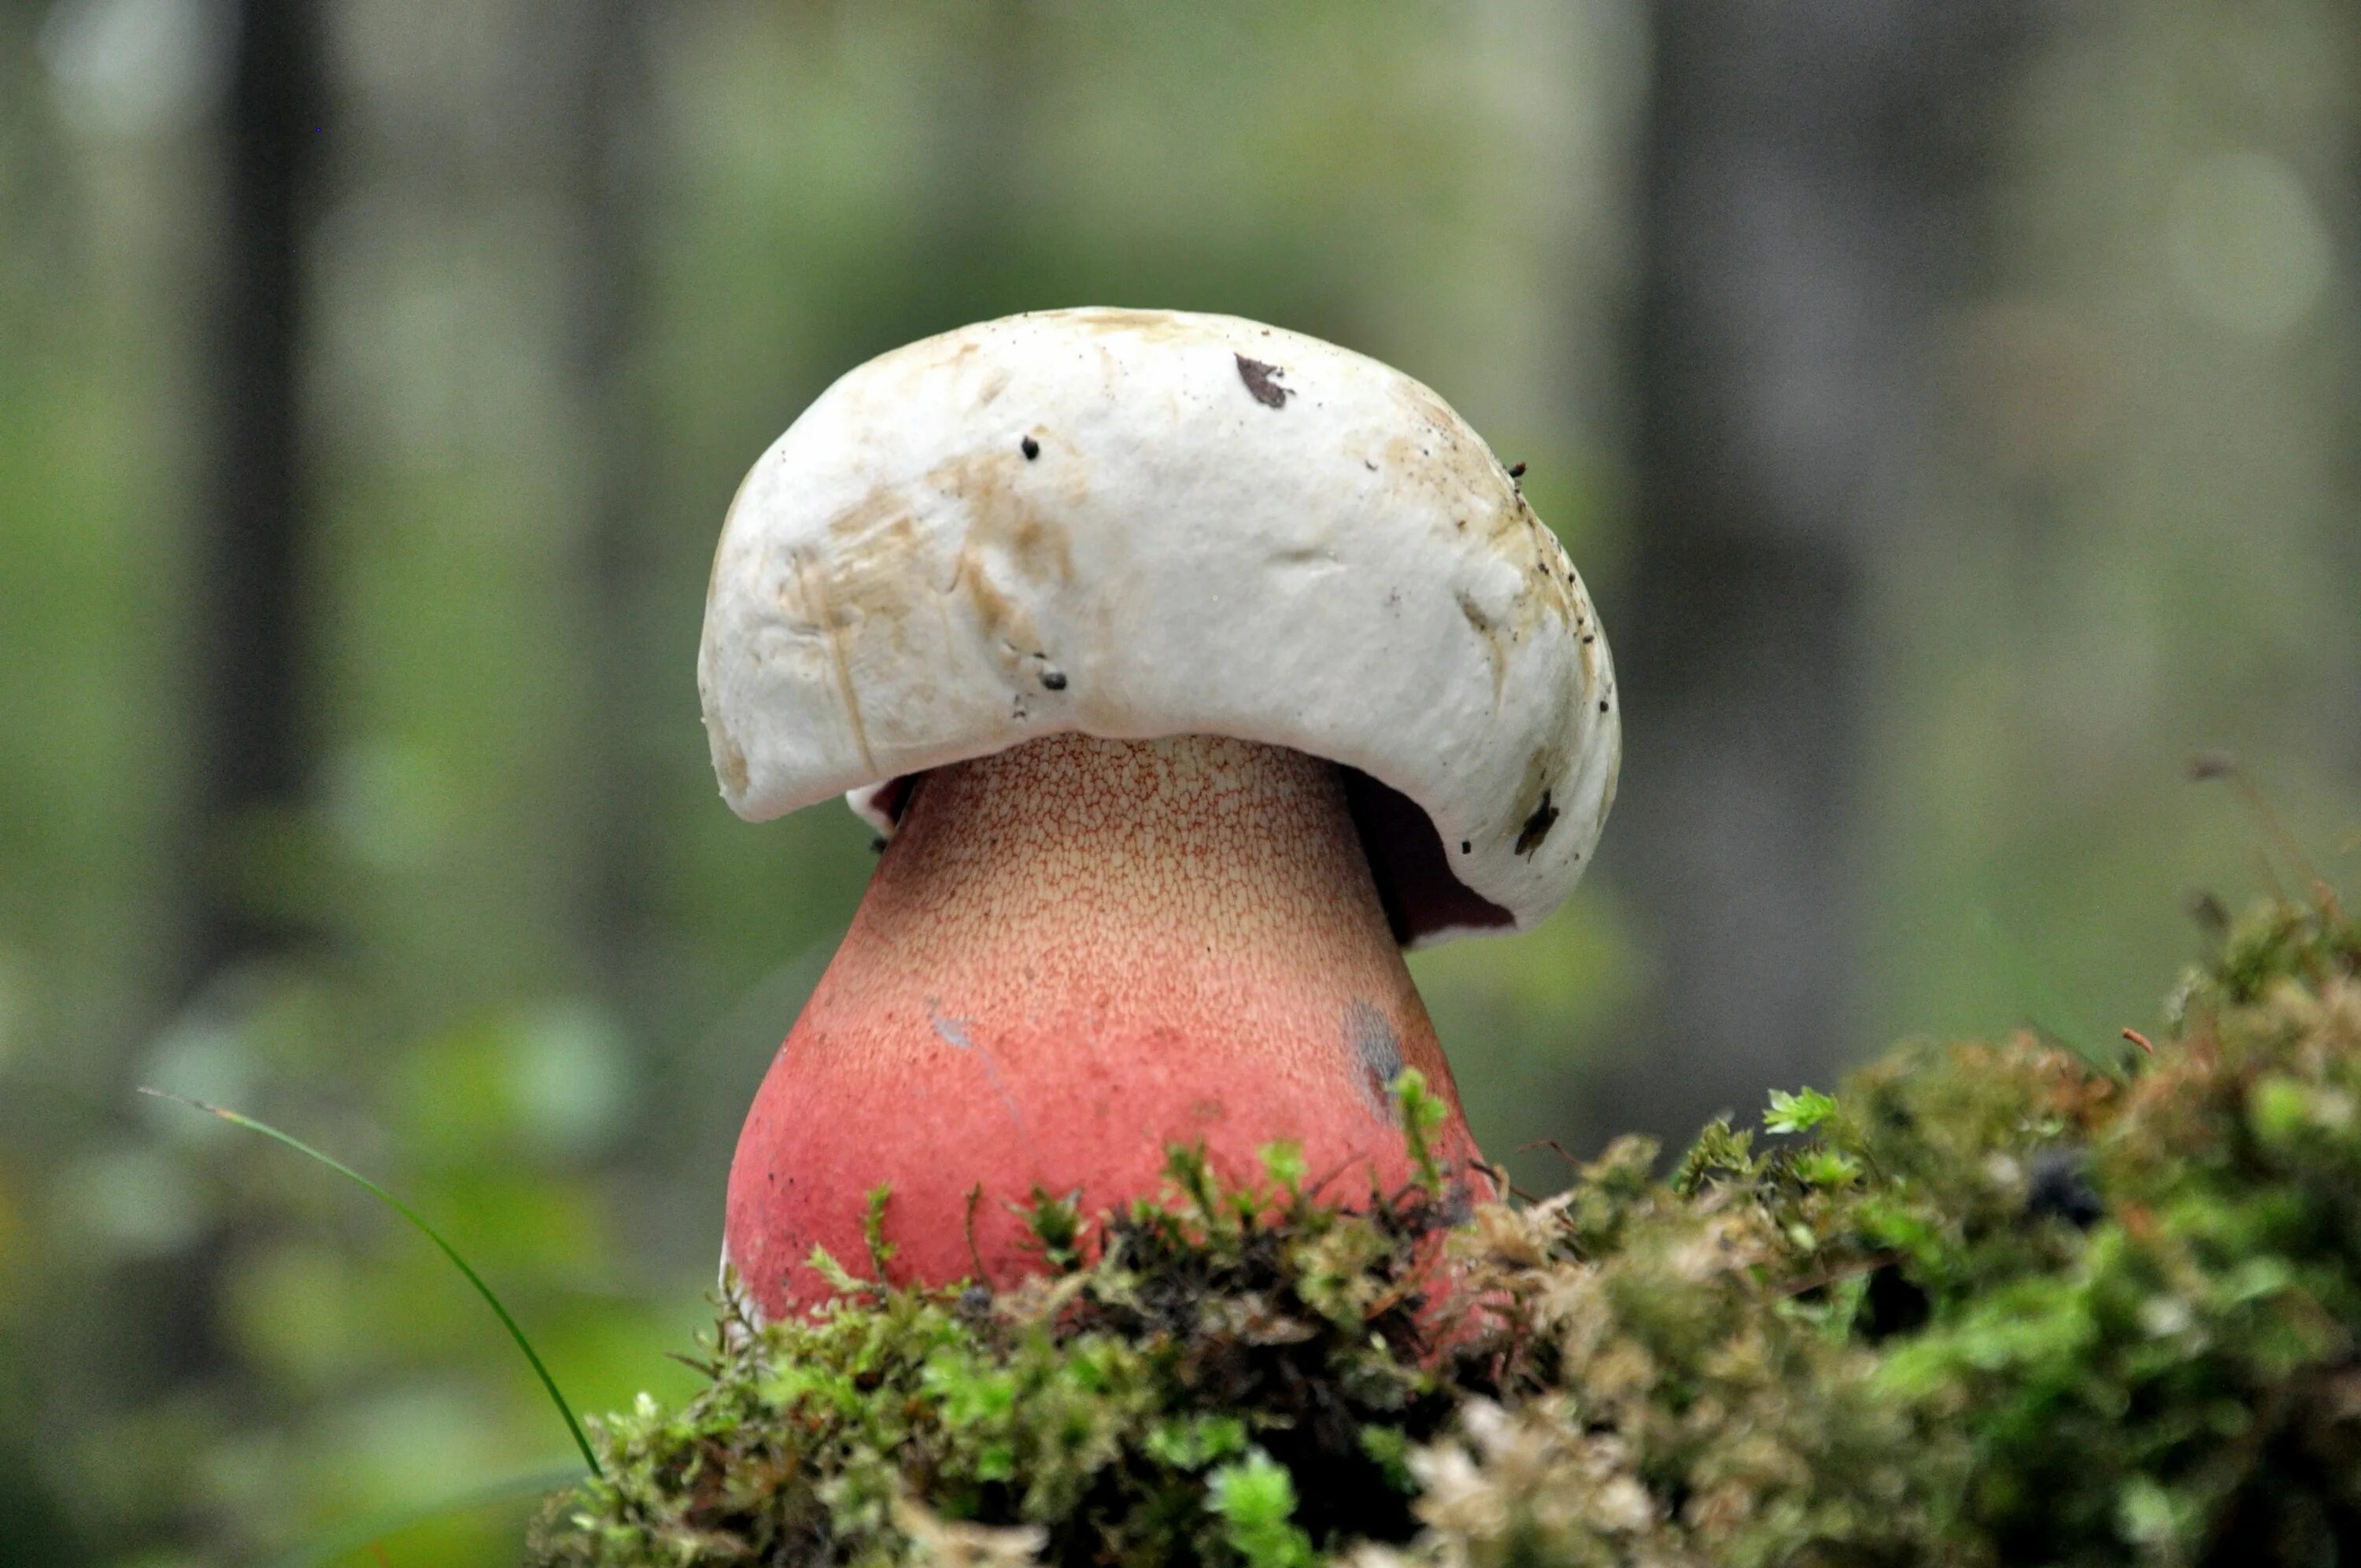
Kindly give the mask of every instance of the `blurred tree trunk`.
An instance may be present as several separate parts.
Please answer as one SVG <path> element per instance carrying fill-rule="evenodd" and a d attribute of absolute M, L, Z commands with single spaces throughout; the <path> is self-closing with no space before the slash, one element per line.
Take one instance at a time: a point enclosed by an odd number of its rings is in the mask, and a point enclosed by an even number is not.
<path fill-rule="evenodd" d="M 1864 614 L 1874 552 L 1902 519 L 1917 445 L 1930 316 L 1973 246 L 1971 177 L 2017 30 L 2014 0 L 1876 0 L 1732 6 L 1698 0 L 1661 0 L 1652 7 L 1655 69 L 1643 158 L 1642 265 L 1638 329 L 1638 522 L 1628 585 L 1614 628 L 1630 720 L 1615 850 L 1653 947 L 1657 994 L 1598 1112 L 1603 1122 L 1685 1137 L 1716 1111 L 1756 1112 L 1766 1085 L 1828 1080 L 1850 1055 L 1856 831 L 1868 655 Z"/>
<path fill-rule="evenodd" d="M 192 834 L 190 981 L 200 987 L 230 964 L 282 948 L 293 934 L 286 916 L 258 900 L 247 869 L 256 840 L 297 807 L 313 773 L 304 696 L 303 545 L 311 500 L 302 406 L 302 352 L 307 311 L 302 252 L 314 214 L 327 101 L 320 17 L 312 0 L 248 0 L 234 9 L 231 72 L 223 117 L 224 164 L 217 302 L 210 362 L 212 416 L 209 486 L 196 555 L 195 831 Z"/>
<path fill-rule="evenodd" d="M 257 872 L 291 829 L 315 773 L 305 674 L 304 544 L 313 517 L 302 380 L 308 279 L 303 255 L 315 212 L 327 98 L 320 15 L 311 0 L 245 0 L 230 23 L 230 74 L 222 113 L 220 209 L 208 362 L 209 450 L 192 564 L 192 789 L 184 867 L 187 938 L 180 992 L 203 1007 L 215 982 L 246 964 L 289 950 L 302 932 Z M 149 1398 L 159 1382 L 202 1380 L 231 1359 L 217 1325 L 218 1281 L 228 1242 L 215 1233 L 193 1251 L 138 1261 L 116 1277 L 115 1286 L 146 1326 L 123 1336 L 126 1344 L 152 1346 L 156 1361 L 115 1369 Z"/>
<path fill-rule="evenodd" d="M 584 949 L 609 1003 L 641 1039 L 653 1033 L 651 956 L 656 938 L 654 807 L 659 763 L 648 749 L 696 743 L 695 714 L 683 670 L 650 661 L 650 650 L 677 646 L 679 632 L 654 624 L 650 587 L 660 581 L 660 554 L 644 527 L 652 456 L 649 409 L 636 358 L 644 306 L 646 206 L 644 147 L 650 107 L 645 11 L 631 0 L 594 0 L 544 19 L 557 65 L 544 79 L 553 93 L 575 244 L 568 363 L 588 467 L 582 558 L 588 623 L 583 639 L 598 662 L 587 734 L 589 752 Z"/>

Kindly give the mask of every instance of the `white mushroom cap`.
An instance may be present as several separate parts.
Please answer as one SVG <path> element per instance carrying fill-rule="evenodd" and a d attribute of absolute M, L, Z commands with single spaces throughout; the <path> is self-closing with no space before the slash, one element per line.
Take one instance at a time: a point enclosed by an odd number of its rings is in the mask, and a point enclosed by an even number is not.
<path fill-rule="evenodd" d="M 744 818 L 763 821 L 841 792 L 882 822 L 877 794 L 920 772 L 1064 730 L 1133 740 L 1203 732 L 1290 747 L 1358 770 L 1352 796 L 1397 933 L 1411 943 L 1538 921 L 1573 889 L 1611 804 L 1620 758 L 1620 711 L 1608 647 L 1579 576 L 1484 442 L 1432 390 L 1379 363 L 1318 340 L 1232 317 L 1085 308 L 970 325 L 884 355 L 839 378 L 756 463 L 730 508 L 714 563 L 698 667 L 704 715 L 725 799 Z"/>

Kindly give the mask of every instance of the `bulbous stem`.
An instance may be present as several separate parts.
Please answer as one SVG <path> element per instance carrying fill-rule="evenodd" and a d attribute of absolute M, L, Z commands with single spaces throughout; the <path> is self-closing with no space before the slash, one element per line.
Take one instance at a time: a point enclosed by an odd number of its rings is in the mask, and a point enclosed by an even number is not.
<path fill-rule="evenodd" d="M 1038 1189 L 1097 1210 L 1158 1190 L 1169 1145 L 1202 1143 L 1228 1179 L 1252 1178 L 1262 1145 L 1292 1138 L 1335 1196 L 1398 1186 L 1411 1174 L 1389 1087 L 1403 1066 L 1418 1068 L 1451 1108 L 1435 1152 L 1465 1171 L 1476 1157 L 1435 1035 L 1388 927 L 1334 766 L 1285 749 L 1209 736 L 1119 742 L 1068 733 L 924 775 L 840 949 L 765 1079 L 744 1129 L 730 1178 L 725 1245 L 747 1291 L 767 1315 L 797 1310 L 825 1291 L 807 1260 L 816 1243 L 851 1265 L 866 1257 L 860 1223 L 868 1191 L 886 1185 L 895 1277 L 939 1284 L 978 1274 L 1000 1287 L 1037 1264 L 1022 1221 L 1008 1209 Z"/>

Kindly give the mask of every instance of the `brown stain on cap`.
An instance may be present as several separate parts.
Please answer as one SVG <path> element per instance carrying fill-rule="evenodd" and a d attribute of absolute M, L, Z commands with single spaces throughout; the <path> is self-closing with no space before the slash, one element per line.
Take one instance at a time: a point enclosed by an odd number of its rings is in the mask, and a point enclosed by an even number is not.
<path fill-rule="evenodd" d="M 1210 342 L 1213 339 L 1204 324 L 1161 311 L 1148 311 L 1106 307 L 1095 307 L 1052 313 L 1093 330 L 1123 333 L 1154 343 Z"/>
<path fill-rule="evenodd" d="M 719 774 L 726 790 L 733 796 L 742 796 L 750 783 L 748 761 L 742 750 L 727 729 L 717 724 L 714 728 L 715 753 Z"/>
<path fill-rule="evenodd" d="M 855 674 L 856 663 L 877 657 L 916 658 L 908 619 L 922 607 L 963 599 L 992 655 L 1015 677 L 1028 660 L 1048 654 L 1019 584 L 1058 589 L 1072 582 L 1074 568 L 1069 530 L 1056 513 L 1059 501 L 1072 503 L 1087 493 L 1087 468 L 1078 462 L 1060 463 L 1055 471 L 996 446 L 973 450 L 936 465 L 915 481 L 882 482 L 828 519 L 819 540 L 790 554 L 790 572 L 777 588 L 781 608 L 801 623 L 803 632 L 825 642 L 829 673 L 863 767 L 878 771 Z M 935 532 L 917 521 L 930 505 L 927 491 L 957 503 L 966 519 L 957 547 L 947 552 Z M 1058 498 L 1045 509 L 1043 490 Z"/>
<path fill-rule="evenodd" d="M 1070 534 L 1064 523 L 1043 510 L 1034 497 L 1027 459 L 995 447 L 970 452 L 938 466 L 928 474 L 928 483 L 967 504 L 968 524 L 956 556 L 950 588 L 965 597 L 1003 665 L 1012 671 L 1029 655 L 1047 655 L 1037 624 L 1012 590 L 1017 581 L 1060 589 L 1071 584 L 1074 571 Z M 1080 499 L 1079 470 L 1067 480 L 1072 499 Z"/>
<path fill-rule="evenodd" d="M 812 571 L 813 557 L 800 549 L 791 555 L 795 584 L 805 615 L 819 630 L 827 644 L 830 666 L 852 740 L 865 768 L 873 774 L 877 771 L 851 667 L 847 639 L 858 623 L 852 612 L 840 608 L 831 597 L 830 575 L 827 570 Z"/>

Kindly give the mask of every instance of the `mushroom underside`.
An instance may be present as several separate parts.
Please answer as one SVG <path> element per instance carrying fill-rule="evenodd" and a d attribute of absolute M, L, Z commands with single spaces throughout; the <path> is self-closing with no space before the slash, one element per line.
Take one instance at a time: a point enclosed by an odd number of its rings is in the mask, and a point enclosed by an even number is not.
<path fill-rule="evenodd" d="M 1357 768 L 1334 764 L 1344 784 L 1346 804 L 1361 842 L 1389 925 L 1398 944 L 1410 948 L 1443 933 L 1510 929 L 1515 924 L 1513 914 L 1467 887 L 1451 871 L 1448 848 L 1427 813 L 1409 797 Z M 898 826 L 921 774 L 899 775 L 859 795 L 856 810 L 884 829 Z"/>

